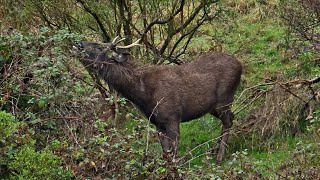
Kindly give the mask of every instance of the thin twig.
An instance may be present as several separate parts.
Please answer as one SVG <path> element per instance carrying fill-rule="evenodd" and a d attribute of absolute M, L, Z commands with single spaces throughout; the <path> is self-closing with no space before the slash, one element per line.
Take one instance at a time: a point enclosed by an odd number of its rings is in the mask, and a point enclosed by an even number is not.
<path fill-rule="evenodd" d="M 63 119 L 71 135 L 78 146 L 81 147 L 81 146 L 78 141 L 77 138 L 76 133 L 73 133 L 69 125 L 65 119 Z M 64 116 L 59 112 L 57 112 L 61 115 L 59 116 Z"/>
<path fill-rule="evenodd" d="M 282 84 L 278 83 L 281 88 L 285 90 L 285 91 L 290 93 L 291 94 L 305 103 L 308 103 L 306 101 L 291 91 L 290 89 L 286 87 Z"/>
<path fill-rule="evenodd" d="M 151 118 L 155 111 L 158 106 L 164 98 L 163 96 L 158 102 L 157 100 L 157 103 L 153 109 L 151 114 L 148 119 L 147 130 L 147 140 L 145 153 L 146 157 L 148 155 L 149 143 L 150 125 Z"/>
<path fill-rule="evenodd" d="M 201 147 L 205 145 L 209 144 L 209 142 L 211 142 L 215 140 L 217 140 L 223 136 L 224 135 L 221 135 L 216 138 L 211 139 L 205 142 L 198 145 L 186 153 L 186 155 L 180 158 L 178 161 L 182 161 L 181 160 L 186 158 L 187 155 L 192 155 L 192 152 Z M 181 165 L 183 165 L 193 160 L 194 159 L 196 158 L 193 158 L 191 159 L 186 162 Z"/>
<path fill-rule="evenodd" d="M 234 112 L 234 114 L 238 114 L 239 113 L 244 109 L 251 105 L 252 105 L 252 103 L 259 99 L 263 94 L 264 93 L 260 93 L 259 95 L 255 97 L 252 101 L 244 106 L 239 110 L 236 112 Z"/>

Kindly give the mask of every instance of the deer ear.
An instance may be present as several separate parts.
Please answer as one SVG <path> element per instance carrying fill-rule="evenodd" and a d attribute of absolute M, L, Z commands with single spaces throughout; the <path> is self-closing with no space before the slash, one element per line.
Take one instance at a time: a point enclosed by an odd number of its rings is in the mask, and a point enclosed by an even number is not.
<path fill-rule="evenodd" d="M 116 61 L 119 62 L 124 62 L 128 60 L 129 56 L 128 54 L 119 53 L 113 52 L 112 54 Z"/>

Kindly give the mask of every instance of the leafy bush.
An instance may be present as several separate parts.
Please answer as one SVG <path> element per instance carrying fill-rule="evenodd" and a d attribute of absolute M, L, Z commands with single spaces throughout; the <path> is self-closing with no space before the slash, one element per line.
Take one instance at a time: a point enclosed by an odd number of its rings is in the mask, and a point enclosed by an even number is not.
<path fill-rule="evenodd" d="M 16 122 L 14 116 L 10 115 L 12 114 L 7 113 L 4 111 L 0 111 L 0 129 L 1 129 L 0 133 L 0 137 L 1 143 L 5 143 L 8 138 L 14 133 L 17 131 L 19 124 L 20 123 Z"/>
<path fill-rule="evenodd" d="M 2 174 L 5 174 L 7 170 L 7 164 L 9 161 L 9 155 L 15 145 L 14 141 L 14 133 L 16 133 L 18 131 L 19 123 L 15 121 L 15 117 L 10 114 L 5 112 L 6 111 L 0 111 L 0 130 L 1 128 L 0 135 L 0 178 L 2 178 Z"/>
<path fill-rule="evenodd" d="M 56 156 L 48 149 L 38 152 L 34 148 L 35 142 L 32 138 L 29 132 L 32 129 L 26 129 L 23 123 L 16 121 L 14 116 L 10 114 L 0 110 L 0 157 L 1 155 L 0 164 L 0 179 L 42 179 L 46 176 L 46 179 L 69 179 L 73 176 L 61 166 L 61 160 Z"/>
<path fill-rule="evenodd" d="M 1 69 L 3 72 L 3 77 L 0 76 L 1 81 L 3 81 L 3 85 L 0 89 L 2 93 L 8 96 L 0 105 L 4 109 L 11 111 L 16 110 L 18 117 L 21 115 L 19 110 L 30 111 L 36 113 L 47 110 L 46 115 L 54 112 L 55 108 L 51 110 L 49 106 L 53 107 L 60 106 L 68 97 L 72 98 L 66 89 L 73 85 L 68 69 L 69 62 L 65 62 L 67 57 L 64 52 L 64 49 L 69 48 L 70 41 L 79 38 L 79 37 L 64 30 L 53 32 L 46 28 L 42 28 L 39 35 L 35 34 L 24 34 L 14 31 L 9 33 L 9 35 L 0 36 L 0 53 L 3 57 L 3 65 Z M 8 103 L 16 104 L 16 109 L 12 109 L 13 107 L 8 106 Z"/>
<path fill-rule="evenodd" d="M 71 173 L 63 169 L 59 158 L 51 153 L 48 149 L 40 152 L 36 152 L 34 148 L 29 146 L 23 146 L 14 156 L 9 164 L 9 168 L 13 175 L 10 175 L 10 179 L 49 179 L 56 180 L 60 179 L 63 180 L 67 179 L 71 179 L 72 175 Z"/>

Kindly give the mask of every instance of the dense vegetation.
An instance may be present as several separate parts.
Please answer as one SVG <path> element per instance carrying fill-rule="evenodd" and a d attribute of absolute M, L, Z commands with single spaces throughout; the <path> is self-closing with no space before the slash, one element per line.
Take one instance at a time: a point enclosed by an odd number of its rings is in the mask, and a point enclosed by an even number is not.
<path fill-rule="evenodd" d="M 176 1 L 164 0 L 148 1 L 140 0 L 92 1 L 74 0 L 57 1 L 51 0 L 40 1 L 36 0 L 2 0 L 0 7 L 0 179 L 94 179 L 274 179 L 278 178 L 313 179 L 320 179 L 320 87 L 318 82 L 320 74 L 320 3 L 316 0 L 269 0 L 241 0 L 201 1 L 197 3 L 189 0 Z M 242 81 L 232 108 L 236 115 L 228 147 L 226 160 L 221 166 L 217 166 L 211 151 L 220 132 L 220 122 L 208 115 L 198 120 L 182 124 L 179 152 L 179 161 L 175 163 L 165 162 L 162 158 L 162 152 L 154 126 L 129 102 L 111 90 L 94 74 L 88 72 L 70 53 L 71 43 L 84 39 L 94 41 L 109 41 L 117 35 L 126 37 L 125 44 L 129 44 L 136 39 L 142 38 L 142 47 L 132 49 L 131 53 L 138 64 L 179 64 L 190 61 L 203 52 L 210 51 L 224 51 L 240 59 L 244 67 Z"/>

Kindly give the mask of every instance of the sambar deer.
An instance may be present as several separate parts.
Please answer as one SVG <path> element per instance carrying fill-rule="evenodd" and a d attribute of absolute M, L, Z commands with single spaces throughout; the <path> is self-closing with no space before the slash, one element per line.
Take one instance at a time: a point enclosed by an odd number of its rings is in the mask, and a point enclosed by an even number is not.
<path fill-rule="evenodd" d="M 106 81 L 107 84 L 125 97 L 138 107 L 143 113 L 156 127 L 160 135 L 159 137 L 164 153 L 171 152 L 172 156 L 176 155 L 179 136 L 179 126 L 181 122 L 186 122 L 200 117 L 209 113 L 221 120 L 222 124 L 222 133 L 218 140 L 217 148 L 218 152 L 217 159 L 217 165 L 222 162 L 229 133 L 229 129 L 231 128 L 234 115 L 230 109 L 230 107 L 234 99 L 234 95 L 239 84 L 242 71 L 241 63 L 235 58 L 229 55 L 222 53 L 214 53 L 210 52 L 199 56 L 198 58 L 191 62 L 177 66 L 161 65 L 138 67 L 130 61 L 131 55 L 125 50 L 136 45 L 138 41 L 128 46 L 118 46 L 115 40 L 110 43 L 78 42 L 72 47 L 82 63 L 88 70 L 93 72 Z"/>

